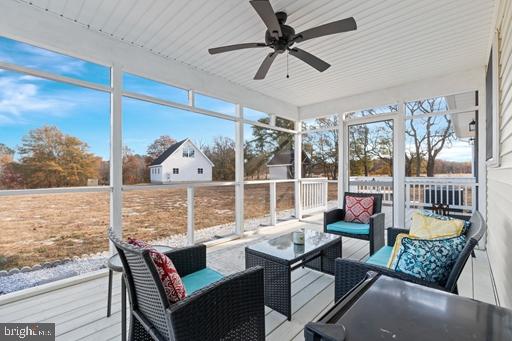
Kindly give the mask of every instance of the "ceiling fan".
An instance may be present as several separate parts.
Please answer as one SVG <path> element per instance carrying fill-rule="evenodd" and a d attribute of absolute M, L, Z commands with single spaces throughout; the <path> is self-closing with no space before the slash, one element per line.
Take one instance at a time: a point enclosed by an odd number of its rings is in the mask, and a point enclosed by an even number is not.
<path fill-rule="evenodd" d="M 274 12 L 269 0 L 251 0 L 250 3 L 264 22 L 267 28 L 265 35 L 265 43 L 245 43 L 212 48 L 208 50 L 210 55 L 243 49 L 269 47 L 274 50 L 266 56 L 254 77 L 255 80 L 259 80 L 264 79 L 277 55 L 286 52 L 308 64 L 317 70 L 322 72 L 329 68 L 330 64 L 311 54 L 292 45 L 311 39 L 324 36 L 356 30 L 357 26 L 354 18 L 351 17 L 308 29 L 296 34 L 294 28 L 285 24 L 287 17 L 286 12 Z"/>

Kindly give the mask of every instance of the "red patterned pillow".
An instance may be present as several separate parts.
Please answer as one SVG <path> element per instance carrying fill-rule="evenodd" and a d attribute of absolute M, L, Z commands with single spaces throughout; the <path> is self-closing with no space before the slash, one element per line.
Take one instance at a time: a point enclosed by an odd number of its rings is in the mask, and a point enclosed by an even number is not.
<path fill-rule="evenodd" d="M 369 221 L 371 216 L 373 215 L 374 197 L 362 197 L 346 196 L 345 198 L 346 202 L 345 207 L 345 221 L 350 222 L 362 223 L 367 224 Z"/>
<path fill-rule="evenodd" d="M 141 240 L 128 238 L 128 243 L 132 245 L 150 250 L 150 255 L 154 263 L 167 296 L 168 300 L 172 303 L 178 302 L 186 297 L 186 292 L 182 281 L 171 259 L 164 254 L 156 250 L 149 244 Z"/>

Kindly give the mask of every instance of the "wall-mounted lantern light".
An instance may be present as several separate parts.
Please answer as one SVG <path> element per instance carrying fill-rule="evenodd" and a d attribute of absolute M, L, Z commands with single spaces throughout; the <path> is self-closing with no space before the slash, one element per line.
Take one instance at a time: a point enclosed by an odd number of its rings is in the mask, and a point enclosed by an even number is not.
<path fill-rule="evenodd" d="M 476 121 L 473 119 L 469 124 L 469 130 L 470 132 L 474 132 L 476 129 Z"/>

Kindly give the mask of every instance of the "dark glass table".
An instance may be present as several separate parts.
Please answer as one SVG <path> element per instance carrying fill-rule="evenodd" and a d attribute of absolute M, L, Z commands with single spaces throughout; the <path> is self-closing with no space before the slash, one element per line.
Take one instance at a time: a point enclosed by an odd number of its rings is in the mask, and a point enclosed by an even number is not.
<path fill-rule="evenodd" d="M 512 311 L 507 309 L 426 287 L 377 274 L 372 272 L 368 278 L 341 299 L 323 316 L 316 322 L 307 324 L 304 331 L 306 341 L 357 341 L 388 340 L 398 341 L 467 340 L 503 341 L 512 339 Z"/>
<path fill-rule="evenodd" d="M 304 245 L 294 244 L 291 233 L 280 236 L 276 238 L 256 243 L 245 248 L 245 256 L 246 268 L 261 265 L 264 269 L 265 301 L 265 305 L 284 315 L 291 321 L 291 271 L 301 267 L 306 267 L 330 274 L 334 274 L 334 260 L 341 256 L 342 249 L 341 236 L 305 229 Z"/>

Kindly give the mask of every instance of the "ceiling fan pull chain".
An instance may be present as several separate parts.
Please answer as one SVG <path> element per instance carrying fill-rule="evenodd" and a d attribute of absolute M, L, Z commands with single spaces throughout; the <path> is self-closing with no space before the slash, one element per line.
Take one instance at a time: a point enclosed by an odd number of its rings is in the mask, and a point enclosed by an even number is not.
<path fill-rule="evenodd" d="M 289 52 L 287 52 L 286 63 L 286 69 L 287 71 L 286 78 L 289 78 Z"/>

